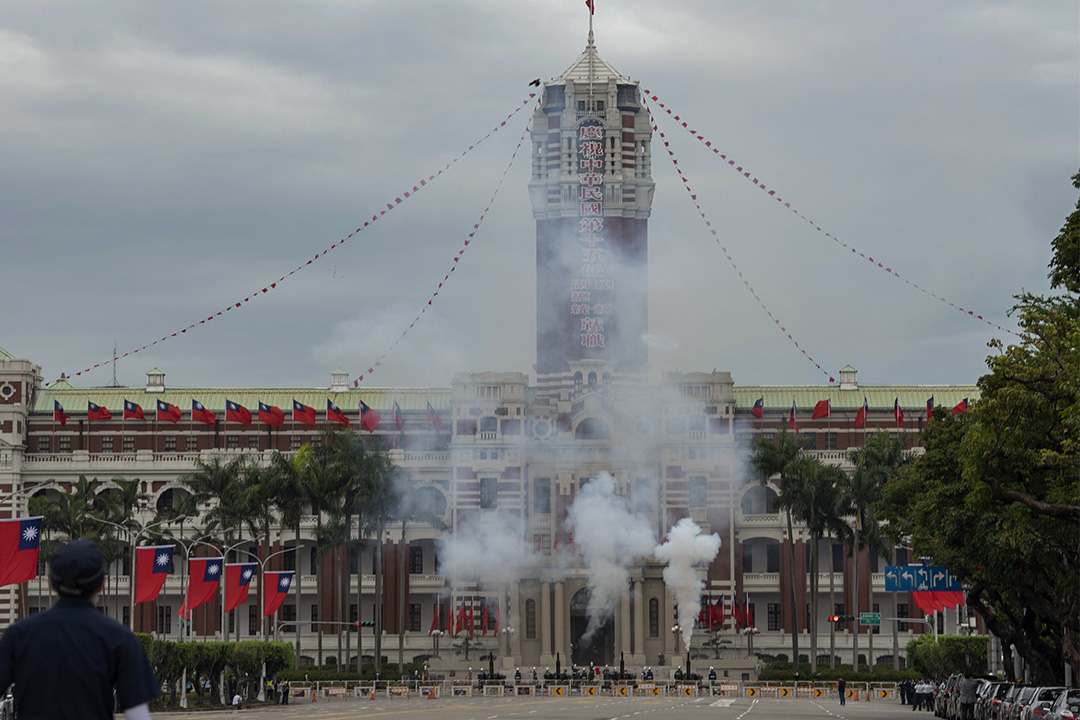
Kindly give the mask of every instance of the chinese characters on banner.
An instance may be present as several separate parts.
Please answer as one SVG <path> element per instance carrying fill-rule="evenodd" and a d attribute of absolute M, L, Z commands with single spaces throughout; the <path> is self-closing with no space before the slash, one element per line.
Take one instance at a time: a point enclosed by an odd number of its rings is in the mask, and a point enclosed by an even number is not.
<path fill-rule="evenodd" d="M 613 303 L 608 301 L 608 293 L 614 290 L 614 280 L 606 276 L 604 256 L 605 251 L 603 197 L 605 129 L 598 121 L 586 121 L 578 129 L 579 231 L 580 264 L 576 277 L 570 280 L 570 314 L 579 319 L 580 346 L 587 348 L 603 348 L 605 344 L 605 319 L 613 314 Z"/>

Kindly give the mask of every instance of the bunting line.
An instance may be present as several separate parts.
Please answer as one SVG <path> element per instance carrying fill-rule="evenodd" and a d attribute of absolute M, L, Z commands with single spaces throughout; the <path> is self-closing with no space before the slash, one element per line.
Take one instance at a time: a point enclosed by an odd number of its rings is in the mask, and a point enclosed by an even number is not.
<path fill-rule="evenodd" d="M 647 99 L 643 96 L 643 103 L 649 115 L 653 130 L 659 134 L 664 146 L 683 185 L 703 221 L 729 263 L 754 299 L 774 323 L 802 355 L 827 377 L 830 383 L 834 383 L 835 379 L 805 350 L 762 300 L 757 292 L 735 262 L 730 252 L 723 244 L 718 234 L 707 217 L 679 164 L 672 150 L 665 134 L 659 128 Z"/>
<path fill-rule="evenodd" d="M 231 303 L 223 309 L 184 328 L 137 348 L 90 366 L 70 376 L 75 377 L 83 375 L 117 360 L 141 352 L 173 338 L 179 337 L 235 309 L 239 308 L 260 296 L 268 293 L 289 278 L 354 237 L 421 190 L 448 170 L 469 153 L 505 126 L 517 114 L 526 107 L 537 97 L 537 93 L 529 93 L 527 98 L 484 136 L 471 144 L 459 155 L 455 157 L 443 167 L 396 197 L 368 220 L 364 221 L 362 225 L 275 281 L 251 293 L 241 300 Z M 42 387 L 48 387 L 57 381 L 44 383 Z"/>
<path fill-rule="evenodd" d="M 1017 333 L 967 309 L 925 288 L 901 275 L 895 270 L 836 237 L 821 227 L 817 223 L 777 195 L 777 191 L 769 188 L 750 172 L 737 165 L 735 160 L 731 159 L 702 134 L 689 127 L 688 123 L 659 100 L 658 96 L 645 89 L 644 94 L 653 101 L 695 138 L 723 160 L 746 179 L 806 222 L 818 232 L 841 247 L 857 255 L 888 274 L 927 295 L 970 317 L 981 321 L 989 326 L 1018 337 Z"/>
<path fill-rule="evenodd" d="M 504 171 L 488 203 L 464 241 L 463 246 L 453 258 L 451 267 L 426 303 L 410 324 L 365 373 L 359 375 L 353 383 L 354 387 L 358 387 L 365 377 L 374 373 L 376 368 L 380 368 L 382 362 L 404 338 L 407 334 L 421 319 L 450 278 L 480 227 L 494 202 L 531 128 L 530 122 L 522 134 L 509 162 Z"/>

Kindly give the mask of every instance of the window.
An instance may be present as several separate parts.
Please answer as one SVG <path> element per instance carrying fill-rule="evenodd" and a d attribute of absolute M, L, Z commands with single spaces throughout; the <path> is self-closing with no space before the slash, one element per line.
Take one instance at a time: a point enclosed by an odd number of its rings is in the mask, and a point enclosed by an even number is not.
<path fill-rule="evenodd" d="M 134 452 L 135 448 L 135 437 L 130 435 L 125 435 L 122 440 L 123 446 L 123 452 L 128 453 Z"/>
<path fill-rule="evenodd" d="M 176 452 L 177 448 L 177 439 L 175 435 L 167 435 L 164 439 L 164 452 Z"/>
<path fill-rule="evenodd" d="M 498 429 L 498 420 L 494 417 L 488 416 L 486 417 L 481 417 L 479 422 L 480 440 L 496 440 Z"/>
<path fill-rule="evenodd" d="M 313 603 L 310 607 L 310 618 L 313 623 L 319 622 L 319 608 L 318 603 Z M 311 629 L 317 630 L 318 625 Z"/>
<path fill-rule="evenodd" d="M 703 476 L 691 476 L 689 479 L 689 504 L 690 508 L 704 508 L 707 504 L 707 478 Z"/>
<path fill-rule="evenodd" d="M 62 436 L 58 438 L 58 452 L 63 453 L 71 453 L 71 436 Z"/>
<path fill-rule="evenodd" d="M 832 563 L 834 572 L 843 572 L 844 566 L 844 548 L 843 544 L 833 542 L 832 547 Z"/>
<path fill-rule="evenodd" d="M 187 437 L 185 443 L 185 448 L 187 452 L 196 452 L 199 450 L 198 443 L 198 435 L 192 434 Z"/>
<path fill-rule="evenodd" d="M 826 449 L 834 451 L 838 449 L 838 433 L 834 432 L 828 432 L 826 435 Z"/>
<path fill-rule="evenodd" d="M 909 562 L 909 553 L 908 549 L 904 548 L 897 548 L 895 552 L 896 561 L 896 565 L 907 565 Z"/>
<path fill-rule="evenodd" d="M 779 542 L 769 542 L 766 546 L 766 572 L 771 573 L 775 573 L 779 572 L 780 556 L 780 546 Z"/>
<path fill-rule="evenodd" d="M 122 623 L 126 626 L 130 626 L 130 605 L 124 605 L 122 609 Z"/>
<path fill-rule="evenodd" d="M 781 607 L 779 603 L 767 603 L 767 631 L 779 631 L 781 628 Z"/>
<path fill-rule="evenodd" d="M 498 507 L 498 478 L 480 478 L 480 507 L 483 509 L 494 509 Z"/>
<path fill-rule="evenodd" d="M 536 514 L 550 514 L 551 510 L 551 482 L 550 478 L 536 478 L 533 482 L 533 512 Z"/>
<path fill-rule="evenodd" d="M 749 573 L 754 572 L 753 565 L 753 559 L 752 546 L 748 543 L 742 543 L 742 558 L 743 556 L 742 569 L 742 573 Z"/>
<path fill-rule="evenodd" d="M 691 416 L 689 419 L 689 437 L 692 439 L 706 439 L 706 418 L 703 416 Z"/>
<path fill-rule="evenodd" d="M 236 609 L 231 610 L 227 613 L 228 617 L 228 634 L 236 633 L 235 621 Z"/>
<path fill-rule="evenodd" d="M 589 392 L 595 392 L 597 388 L 597 376 L 596 372 L 590 372 L 588 375 L 588 388 Z"/>
<path fill-rule="evenodd" d="M 423 547 L 419 545 L 409 545 L 409 574 L 423 574 L 424 570 L 423 556 Z"/>
<path fill-rule="evenodd" d="M 286 622 L 294 622 L 297 620 L 296 613 L 296 604 L 285 604 L 281 606 L 281 619 Z M 296 629 L 294 625 L 284 625 L 281 629 L 281 633 L 293 633 Z"/>
<path fill-rule="evenodd" d="M 289 446 L 291 451 L 296 451 L 300 449 L 302 444 L 302 437 L 299 435 L 291 435 L 289 441 Z"/>
<path fill-rule="evenodd" d="M 163 635 L 171 634 L 171 623 L 173 615 L 171 606 L 167 605 L 158 605 L 157 630 L 158 634 Z"/>
<path fill-rule="evenodd" d="M 606 396 L 610 396 L 611 392 L 611 374 L 608 372 L 604 372 L 601 379 L 602 385 L 602 393 Z"/>
<path fill-rule="evenodd" d="M 880 613 L 880 607 L 879 603 L 872 603 L 871 613 Z M 871 625 L 871 634 L 880 634 L 880 625 Z"/>
<path fill-rule="evenodd" d="M 871 552 L 870 557 L 870 569 L 872 573 L 878 573 L 880 570 L 880 555 L 876 552 Z"/>
<path fill-rule="evenodd" d="M 681 388 L 682 396 L 686 398 L 706 400 L 710 398 L 709 385 L 683 385 Z"/>
<path fill-rule="evenodd" d="M 317 435 L 313 435 L 310 439 L 310 444 L 312 448 L 319 448 L 322 444 L 322 440 L 321 436 Z"/>
<path fill-rule="evenodd" d="M 581 372 L 576 372 L 574 376 L 574 395 L 576 396 L 581 394 L 583 389 L 583 376 Z"/>
<path fill-rule="evenodd" d="M 254 604 L 248 604 L 248 634 L 254 636 L 258 635 L 259 627 L 259 610 Z"/>
<path fill-rule="evenodd" d="M 226 445 L 227 449 L 232 449 L 234 450 L 239 448 L 239 435 L 227 435 L 226 440 Z"/>
<path fill-rule="evenodd" d="M 285 571 L 296 571 L 296 553 L 294 548 L 291 548 L 282 553 L 283 569 Z"/>
<path fill-rule="evenodd" d="M 310 553 L 308 573 L 310 575 L 316 575 L 318 566 L 318 549 L 315 545 L 310 548 Z"/>
<path fill-rule="evenodd" d="M 603 420 L 599 418 L 585 418 L 577 427 L 575 431 L 575 438 L 579 440 L 611 440 L 611 431 L 609 425 Z"/>
<path fill-rule="evenodd" d="M 501 396 L 501 387 L 497 385 L 490 386 L 488 385 L 480 385 L 476 387 L 478 399 L 485 400 L 498 400 Z"/>
<path fill-rule="evenodd" d="M 355 548 L 351 548 L 349 552 L 349 575 L 355 575 L 359 574 L 359 564 L 360 556 L 358 550 Z"/>
<path fill-rule="evenodd" d="M 247 436 L 247 449 L 258 450 L 259 448 L 259 436 L 254 434 Z"/>
<path fill-rule="evenodd" d="M 358 605 L 354 603 L 349 605 L 349 621 L 352 626 L 355 627 L 355 623 L 359 621 L 358 612 Z"/>
<path fill-rule="evenodd" d="M 901 618 L 909 617 L 909 613 L 908 604 L 904 603 L 897 604 L 897 616 Z M 903 632 L 908 631 L 908 623 L 904 622 L 898 622 L 898 631 Z"/>
<path fill-rule="evenodd" d="M 801 434 L 803 434 L 804 440 L 806 444 L 805 446 L 807 450 L 813 450 L 817 449 L 817 433 L 813 432 L 805 432 Z"/>
<path fill-rule="evenodd" d="M 107 436 L 102 436 L 101 441 L 101 453 L 114 453 L 114 436 L 109 435 Z"/>
<path fill-rule="evenodd" d="M 650 598 L 648 608 L 649 638 L 655 638 L 659 637 L 659 603 L 657 598 Z"/>
<path fill-rule="evenodd" d="M 130 560 L 131 558 L 130 547 L 125 546 L 122 551 L 121 568 L 121 574 L 128 577 L 131 573 L 131 565 Z"/>
<path fill-rule="evenodd" d="M 944 620 L 945 622 L 945 612 L 937 613 L 937 633 L 940 635 L 945 633 Z"/>
<path fill-rule="evenodd" d="M 51 452 L 51 438 L 47 436 L 38 436 L 37 441 L 37 448 L 38 452 L 46 453 Z"/>
<path fill-rule="evenodd" d="M 550 556 L 552 548 L 551 545 L 551 536 L 548 534 L 537 534 L 535 537 L 537 553 L 544 556 Z"/>
<path fill-rule="evenodd" d="M 414 603 L 409 604 L 408 625 L 408 632 L 421 632 L 421 605 Z"/>
<path fill-rule="evenodd" d="M 536 639 L 537 635 L 536 628 L 536 602 L 532 599 L 527 599 L 525 605 L 525 633 L 527 639 Z"/>

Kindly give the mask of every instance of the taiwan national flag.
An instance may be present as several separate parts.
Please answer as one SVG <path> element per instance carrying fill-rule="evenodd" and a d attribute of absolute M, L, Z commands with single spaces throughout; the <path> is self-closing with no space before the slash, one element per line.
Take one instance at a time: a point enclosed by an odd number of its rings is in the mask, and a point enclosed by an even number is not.
<path fill-rule="evenodd" d="M 440 602 L 436 601 L 433 612 L 433 617 L 431 625 L 429 629 L 429 637 L 438 629 L 440 620 L 440 608 L 439 603 Z"/>
<path fill-rule="evenodd" d="M 812 416 L 813 419 L 831 418 L 831 399 L 825 399 L 827 400 L 818 401 L 815 405 Z"/>
<path fill-rule="evenodd" d="M 441 419 L 437 412 L 434 409 L 429 401 L 427 404 L 427 419 L 434 424 L 437 435 L 442 432 L 443 426 Z"/>
<path fill-rule="evenodd" d="M 213 599 L 218 589 L 223 567 L 223 558 L 218 557 L 214 558 L 192 558 L 189 563 L 189 583 L 186 602 L 181 606 L 180 615 L 184 616 L 185 610 L 188 612 Z"/>
<path fill-rule="evenodd" d="M 864 402 L 862 407 L 857 412 L 855 422 L 855 426 L 856 428 L 864 426 L 866 422 L 868 413 L 868 405 L 866 397 L 864 395 Z"/>
<path fill-rule="evenodd" d="M 897 427 L 902 427 L 904 422 L 904 414 L 902 409 L 899 404 L 898 397 L 894 401 L 894 416 L 896 423 Z"/>
<path fill-rule="evenodd" d="M 0 586 L 22 583 L 36 577 L 38 564 L 41 517 L 16 518 L 0 520 Z"/>
<path fill-rule="evenodd" d="M 59 401 L 54 399 L 53 422 L 59 422 L 62 426 L 66 426 L 66 421 L 69 419 L 70 415 L 66 414 L 62 406 Z"/>
<path fill-rule="evenodd" d="M 192 403 L 191 416 L 193 421 L 197 421 L 205 424 L 212 425 L 216 423 L 216 415 L 212 412 L 206 409 L 201 403 L 192 398 Z"/>
<path fill-rule="evenodd" d="M 464 598 L 462 598 L 453 634 L 457 634 L 463 631 L 466 625 L 466 611 Z"/>
<path fill-rule="evenodd" d="M 469 607 L 467 618 L 469 636 L 472 637 L 474 636 L 474 625 L 475 627 L 474 618 L 474 601 L 471 601 Z"/>
<path fill-rule="evenodd" d="M 225 612 L 232 610 L 242 604 L 247 600 L 250 583 L 256 569 L 256 563 L 238 563 L 234 564 L 226 564 L 225 569 L 226 584 L 225 589 Z"/>
<path fill-rule="evenodd" d="M 92 402 L 88 401 L 88 421 L 99 420 L 111 420 L 112 418 L 110 412 L 106 407 L 102 407 Z"/>
<path fill-rule="evenodd" d="M 165 421 L 176 423 L 182 418 L 182 411 L 175 405 L 165 402 L 161 400 L 157 400 L 156 405 L 156 420 Z"/>
<path fill-rule="evenodd" d="M 927 421 L 929 422 L 932 418 L 934 406 L 934 397 L 932 396 L 926 401 L 926 409 Z"/>
<path fill-rule="evenodd" d="M 487 603 L 485 602 L 482 609 L 482 623 L 481 621 L 482 629 L 482 636 L 486 636 L 488 632 L 488 618 L 489 614 L 488 607 Z"/>
<path fill-rule="evenodd" d="M 281 426 L 284 422 L 284 415 L 281 409 L 275 406 L 267 405 L 260 401 L 258 404 L 258 414 L 259 422 L 273 426 Z"/>
<path fill-rule="evenodd" d="M 125 399 L 124 404 L 123 419 L 140 419 L 145 420 L 143 410 L 140 405 Z"/>
<path fill-rule="evenodd" d="M 249 410 L 243 406 L 226 399 L 225 408 L 225 416 L 226 422 L 236 422 L 245 425 L 251 425 L 252 421 L 252 416 Z"/>
<path fill-rule="evenodd" d="M 326 417 L 328 422 L 332 421 L 350 427 L 350 422 L 347 416 L 333 403 L 327 398 Z"/>
<path fill-rule="evenodd" d="M 753 614 L 749 600 L 749 596 L 748 593 L 744 593 L 744 608 L 743 612 L 744 616 L 744 625 L 749 628 L 754 628 L 754 621 Z"/>
<path fill-rule="evenodd" d="M 969 409 L 968 398 L 964 398 L 961 402 L 954 406 L 951 410 L 951 414 L 956 415 L 965 412 Z"/>
<path fill-rule="evenodd" d="M 294 577 L 294 571 L 282 571 L 278 572 L 264 572 L 264 602 L 263 617 L 270 616 L 277 611 L 287 596 Z"/>
<path fill-rule="evenodd" d="M 725 621 L 724 594 L 722 594 L 711 610 L 712 618 L 711 622 L 713 626 L 722 626 Z"/>
<path fill-rule="evenodd" d="M 313 426 L 316 426 L 316 416 L 314 408 L 305 405 L 293 399 L 293 420 L 299 422 Z"/>
<path fill-rule="evenodd" d="M 796 403 L 793 399 L 793 404 L 791 409 L 789 418 L 788 422 L 788 426 L 797 433 L 799 433 L 800 429 L 796 421 Z"/>
<path fill-rule="evenodd" d="M 165 546 L 149 546 L 136 548 L 136 588 L 135 603 L 153 601 L 157 598 L 168 576 L 174 549 L 173 545 Z"/>
<path fill-rule="evenodd" d="M 745 626 L 745 619 L 743 611 L 737 600 L 737 596 L 733 596 L 732 605 L 732 616 L 739 626 Z"/>
<path fill-rule="evenodd" d="M 398 432 L 402 431 L 403 425 L 403 414 L 396 400 L 393 403 L 392 415 L 395 426 Z"/>
<path fill-rule="evenodd" d="M 381 418 L 379 414 L 368 406 L 363 400 L 360 400 L 361 426 L 370 432 L 374 432 Z"/>
<path fill-rule="evenodd" d="M 764 401 L 763 396 L 756 400 L 752 408 L 751 412 L 752 416 L 758 419 L 762 419 L 763 417 Z"/>

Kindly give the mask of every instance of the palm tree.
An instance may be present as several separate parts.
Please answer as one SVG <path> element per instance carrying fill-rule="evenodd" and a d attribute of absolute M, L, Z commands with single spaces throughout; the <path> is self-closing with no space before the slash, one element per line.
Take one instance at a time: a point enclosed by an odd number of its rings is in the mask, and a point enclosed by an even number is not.
<path fill-rule="evenodd" d="M 781 428 L 773 439 L 760 438 L 755 441 L 751 463 L 759 471 L 761 484 L 765 484 L 769 478 L 779 475 L 781 493 L 777 501 L 779 506 L 781 497 L 793 498 L 799 494 L 799 489 L 794 486 L 799 480 L 790 474 L 789 468 L 794 469 L 793 463 L 802 457 L 807 443 L 804 439 L 787 432 L 786 428 Z M 788 534 L 790 603 L 791 611 L 792 663 L 797 670 L 799 664 L 798 637 L 799 629 L 797 603 L 792 504 L 788 503 L 785 507 Z"/>
<path fill-rule="evenodd" d="M 98 500 L 106 503 L 103 509 L 106 515 L 105 519 L 123 527 L 132 535 L 142 529 L 136 518 L 136 513 L 149 499 L 149 495 L 142 490 L 142 482 L 138 479 L 127 479 L 115 476 L 112 480 L 115 487 L 98 494 Z M 130 552 L 130 543 L 120 544 L 117 537 L 115 550 L 107 562 L 109 566 L 117 559 Z M 133 558 L 129 558 L 130 580 L 134 582 Z M 118 573 L 114 585 L 114 594 L 119 583 Z M 128 611 L 134 613 L 133 607 Z"/>
<path fill-rule="evenodd" d="M 241 455 L 229 460 L 224 460 L 219 456 L 213 456 L 209 460 L 197 459 L 194 471 L 183 476 L 182 480 L 192 492 L 196 503 L 203 503 L 212 500 L 216 501 L 203 515 L 207 531 L 212 532 L 219 530 L 222 534 L 222 539 L 227 545 L 233 538 L 233 534 L 242 535 L 244 503 L 243 498 L 242 478 L 247 460 L 246 456 Z"/>

